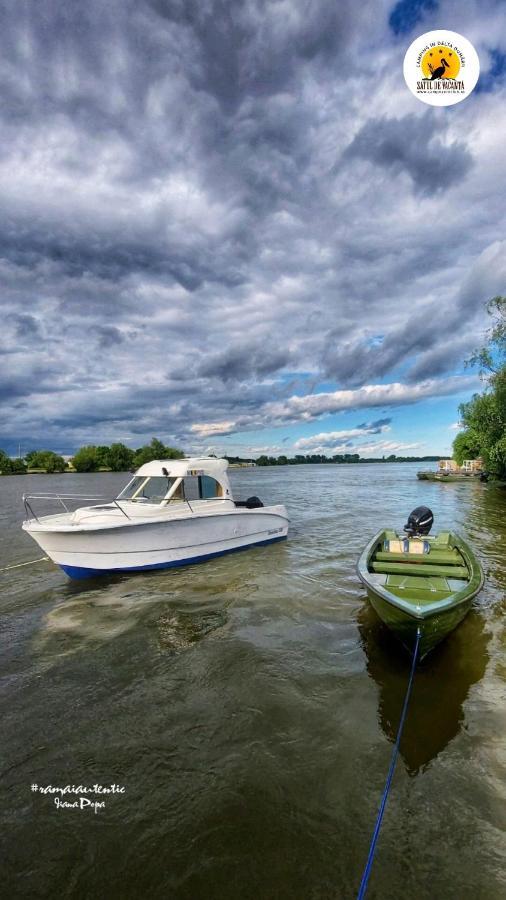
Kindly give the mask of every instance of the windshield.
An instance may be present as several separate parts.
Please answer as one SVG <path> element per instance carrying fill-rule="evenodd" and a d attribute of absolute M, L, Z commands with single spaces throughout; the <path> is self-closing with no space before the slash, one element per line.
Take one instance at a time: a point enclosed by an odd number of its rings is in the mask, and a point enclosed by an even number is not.
<path fill-rule="evenodd" d="M 174 484 L 177 479 L 173 477 L 159 476 L 148 477 L 144 476 L 136 476 L 132 480 L 123 490 L 119 495 L 117 499 L 136 501 L 147 501 L 155 503 L 161 502 L 165 497 Z"/>

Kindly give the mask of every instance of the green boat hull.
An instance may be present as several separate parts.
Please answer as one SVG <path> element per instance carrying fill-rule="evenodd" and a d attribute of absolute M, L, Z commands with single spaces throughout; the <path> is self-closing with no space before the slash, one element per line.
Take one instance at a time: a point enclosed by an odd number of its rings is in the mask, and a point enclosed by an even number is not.
<path fill-rule="evenodd" d="M 483 571 L 472 550 L 460 536 L 445 531 L 436 537 L 425 538 L 426 553 L 402 552 L 397 545 L 406 537 L 384 529 L 372 539 L 361 555 L 357 568 L 359 577 L 365 586 L 370 603 L 380 618 L 411 654 L 414 648 L 418 631 L 420 634 L 419 658 L 423 658 L 452 631 L 457 627 L 467 614 L 474 598 L 483 585 Z M 395 546 L 395 551 L 390 551 L 390 546 Z"/>
<path fill-rule="evenodd" d="M 480 474 L 472 474 L 468 475 L 464 474 L 450 474 L 446 475 L 438 472 L 424 472 L 422 471 L 417 473 L 417 479 L 422 480 L 435 481 L 444 483 L 451 482 L 459 482 L 480 483 Z"/>
<path fill-rule="evenodd" d="M 367 588 L 367 594 L 372 606 L 379 617 L 396 636 L 408 651 L 412 653 L 414 648 L 418 629 L 421 633 L 419 651 L 419 658 L 422 659 L 453 630 L 457 627 L 467 614 L 472 604 L 472 599 L 460 604 L 459 606 L 432 616 L 422 621 L 391 604 L 371 590 Z"/>

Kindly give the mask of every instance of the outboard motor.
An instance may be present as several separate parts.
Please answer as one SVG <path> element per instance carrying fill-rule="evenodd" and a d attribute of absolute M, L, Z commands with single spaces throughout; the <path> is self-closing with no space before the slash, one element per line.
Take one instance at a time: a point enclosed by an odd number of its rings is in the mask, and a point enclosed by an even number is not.
<path fill-rule="evenodd" d="M 412 536 L 419 535 L 428 535 L 433 524 L 434 518 L 432 511 L 427 507 L 423 506 L 419 506 L 412 511 L 409 516 L 408 521 L 404 527 L 405 532 Z"/>
<path fill-rule="evenodd" d="M 246 501 L 246 508 L 251 509 L 260 508 L 264 506 L 261 500 L 256 496 L 251 496 Z"/>
<path fill-rule="evenodd" d="M 245 500 L 239 500 L 235 501 L 235 507 L 240 508 L 254 509 L 263 507 L 264 505 L 260 499 L 256 496 L 252 496 Z"/>

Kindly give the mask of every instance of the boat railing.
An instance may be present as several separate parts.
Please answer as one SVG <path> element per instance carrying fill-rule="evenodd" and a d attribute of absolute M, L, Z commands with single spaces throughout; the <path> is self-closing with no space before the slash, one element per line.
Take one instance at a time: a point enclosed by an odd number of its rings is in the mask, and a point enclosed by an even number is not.
<path fill-rule="evenodd" d="M 99 496 L 92 496 L 81 494 L 58 493 L 52 492 L 41 492 L 43 493 L 23 494 L 22 498 L 24 505 L 27 518 L 30 516 L 38 522 L 40 521 L 32 507 L 30 501 L 38 501 L 57 502 L 61 504 L 67 513 L 71 512 L 66 503 L 67 502 L 97 501 L 104 502 L 115 505 L 126 518 L 130 520 L 130 517 L 119 503 L 117 498 L 111 499 L 107 497 Z"/>

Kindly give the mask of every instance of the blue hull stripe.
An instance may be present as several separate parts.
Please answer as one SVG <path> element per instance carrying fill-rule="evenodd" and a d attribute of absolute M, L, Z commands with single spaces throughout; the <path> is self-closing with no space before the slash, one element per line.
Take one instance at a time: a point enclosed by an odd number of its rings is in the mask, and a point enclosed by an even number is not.
<path fill-rule="evenodd" d="M 140 566 L 116 568 L 98 569 L 72 566 L 60 564 L 60 568 L 69 576 L 75 579 L 82 579 L 107 574 L 137 572 L 160 569 L 174 568 L 206 561 L 229 553 L 267 545 L 284 540 L 285 540 L 287 535 L 245 545 L 240 547 L 236 547 L 207 554 L 174 561 L 164 562 Z"/>

